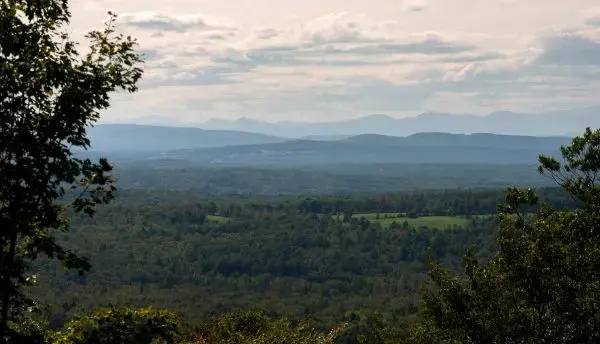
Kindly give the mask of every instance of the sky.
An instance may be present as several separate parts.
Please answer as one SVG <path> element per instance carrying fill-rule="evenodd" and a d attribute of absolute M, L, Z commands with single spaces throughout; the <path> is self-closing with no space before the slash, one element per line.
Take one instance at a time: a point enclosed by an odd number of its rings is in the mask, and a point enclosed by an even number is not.
<path fill-rule="evenodd" d="M 244 117 L 267 121 L 333 121 L 373 114 L 387 114 L 398 117 L 414 116 L 423 112 L 467 113 L 481 115 L 500 110 L 531 112 L 600 105 L 600 2 L 596 0 L 220 0 L 75 0 L 71 2 L 73 36 L 78 40 L 89 30 L 101 28 L 109 10 L 118 13 L 117 30 L 135 36 L 146 59 L 140 90 L 134 94 L 114 94 L 112 107 L 103 115 L 103 122 L 127 121 L 140 122 L 156 116 L 177 123 L 200 123 L 212 118 L 234 119 Z"/>

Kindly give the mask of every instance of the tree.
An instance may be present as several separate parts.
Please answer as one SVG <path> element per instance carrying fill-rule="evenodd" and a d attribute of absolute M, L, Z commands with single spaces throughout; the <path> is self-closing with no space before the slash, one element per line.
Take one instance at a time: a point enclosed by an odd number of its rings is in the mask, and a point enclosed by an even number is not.
<path fill-rule="evenodd" d="M 67 0 L 47 0 L 38 3 L 38 10 L 25 17 L 27 5 L 24 1 L 0 0 L 0 122 L 0 339 L 7 340 L 9 333 L 8 324 L 34 305 L 21 291 L 36 279 L 27 273 L 30 263 L 42 255 L 58 259 L 67 269 L 89 270 L 90 263 L 56 241 L 55 233 L 68 230 L 67 211 L 82 212 L 92 216 L 96 205 L 109 202 L 113 197 L 114 181 L 110 174 L 112 167 L 104 157 L 97 162 L 76 156 L 76 150 L 85 150 L 91 145 L 85 130 L 99 119 L 100 112 L 109 107 L 110 94 L 115 91 L 135 92 L 143 71 L 138 67 L 143 60 L 134 50 L 138 42 L 130 37 L 116 34 L 114 24 L 117 16 L 110 12 L 104 31 L 93 31 L 86 36 L 90 43 L 89 52 L 81 57 L 77 51 L 77 44 L 71 40 L 65 30 L 71 17 Z"/>
<path fill-rule="evenodd" d="M 108 308 L 97 310 L 86 316 L 78 316 L 66 324 L 64 330 L 50 335 L 52 344 L 78 344 L 141 343 L 155 343 L 160 339 L 164 343 L 176 343 L 181 342 L 181 326 L 177 317 L 173 314 L 164 310 L 154 310 L 150 308 L 139 309 L 117 308 Z"/>
<path fill-rule="evenodd" d="M 336 343 L 336 339 L 347 329 L 347 325 L 343 324 L 326 333 L 321 332 L 303 323 L 293 323 L 289 320 L 285 319 L 271 319 L 262 313 L 254 311 L 239 311 L 239 312 L 223 315 L 208 322 L 203 326 L 196 329 L 194 335 L 196 343 L 227 344 L 263 344 L 278 343 L 301 344 L 332 344 Z"/>
<path fill-rule="evenodd" d="M 392 329 L 392 328 L 385 320 L 382 315 L 378 313 L 366 314 L 361 314 L 361 312 L 353 312 L 348 316 L 349 320 L 347 329 L 335 340 L 335 344 L 384 344 L 399 343 L 403 339 L 402 333 Z"/>
<path fill-rule="evenodd" d="M 36 13 L 40 13 L 40 12 L 43 8 L 41 2 L 43 0 L 35 0 L 35 4 L 33 0 L 12 0 L 11 3 L 14 4 L 20 4 L 24 2 L 26 4 L 25 11 L 26 14 L 29 19 L 33 19 L 33 18 Z"/>
<path fill-rule="evenodd" d="M 570 146 L 561 147 L 563 162 L 547 156 L 540 156 L 539 172 L 555 180 L 576 202 L 577 208 L 570 210 L 557 210 L 545 204 L 540 204 L 534 216 L 520 210 L 538 204 L 538 198 L 533 190 L 510 188 L 506 195 L 506 204 L 500 207 L 500 224 L 497 235 L 498 253 L 489 261 L 483 264 L 476 256 L 474 250 L 470 250 L 464 258 L 464 276 L 453 276 L 438 264 L 433 264 L 430 274 L 432 284 L 423 294 L 424 326 L 431 331 L 415 331 L 430 336 L 434 332 L 437 339 L 428 341 L 471 343 L 595 343 L 600 341 L 600 191 L 597 177 L 600 170 L 600 130 L 592 132 L 588 127 L 583 136 L 574 138 Z"/>

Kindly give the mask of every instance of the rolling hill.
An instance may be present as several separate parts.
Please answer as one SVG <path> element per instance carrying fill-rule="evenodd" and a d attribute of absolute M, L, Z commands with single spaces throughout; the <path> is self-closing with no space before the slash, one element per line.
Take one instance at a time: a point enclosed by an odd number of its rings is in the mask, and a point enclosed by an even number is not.
<path fill-rule="evenodd" d="M 132 151 L 159 152 L 181 149 L 214 147 L 240 145 L 249 145 L 282 142 L 287 139 L 278 137 L 261 134 L 238 131 L 214 130 L 204 130 L 199 128 L 185 127 L 174 127 L 127 124 L 103 124 L 88 129 L 93 151 L 107 152 L 116 151 Z"/>
<path fill-rule="evenodd" d="M 554 155 L 558 155 L 560 146 L 568 143 L 570 139 L 566 137 L 535 137 L 482 134 L 465 135 L 461 134 L 425 133 L 402 137 L 396 137 L 377 135 L 361 135 L 335 141 L 291 140 L 270 143 L 183 149 L 161 149 L 160 151 L 128 152 L 124 149 L 110 154 L 112 160 L 122 164 L 141 164 L 151 166 L 169 167 L 222 165 L 241 166 L 315 166 L 342 164 L 425 164 L 429 163 L 442 164 L 535 164 L 540 153 Z M 164 143 L 165 139 L 155 140 Z"/>

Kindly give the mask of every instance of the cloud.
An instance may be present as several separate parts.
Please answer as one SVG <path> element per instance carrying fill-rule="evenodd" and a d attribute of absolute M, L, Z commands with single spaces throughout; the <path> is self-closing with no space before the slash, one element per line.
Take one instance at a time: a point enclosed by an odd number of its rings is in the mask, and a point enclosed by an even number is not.
<path fill-rule="evenodd" d="M 585 23 L 586 23 L 586 25 L 594 27 L 600 27 L 600 15 L 596 16 L 594 16 L 587 19 Z"/>
<path fill-rule="evenodd" d="M 270 28 L 261 28 L 253 30 L 252 35 L 258 39 L 263 40 L 268 40 L 276 37 L 280 35 L 281 31 L 276 29 Z"/>
<path fill-rule="evenodd" d="M 455 70 L 449 71 L 444 74 L 443 80 L 453 82 L 477 79 L 478 75 L 483 71 L 485 67 L 478 63 L 471 63 Z"/>
<path fill-rule="evenodd" d="M 315 44 L 336 43 L 347 43 L 370 42 L 379 38 L 378 35 L 382 33 L 362 16 L 351 15 L 346 12 L 341 12 L 337 13 L 333 13 L 319 17 L 306 23 L 300 28 L 301 32 L 300 39 L 311 42 Z"/>
<path fill-rule="evenodd" d="M 327 47 L 322 50 L 326 53 L 337 53 L 361 55 L 399 54 L 422 54 L 427 55 L 452 54 L 474 50 L 475 46 L 465 43 L 457 43 L 447 42 L 437 38 L 427 38 L 418 41 L 403 43 L 405 42 L 381 42 L 373 44 L 367 44 L 356 47 L 344 47 L 340 48 L 336 47 Z"/>
<path fill-rule="evenodd" d="M 451 63 L 462 63 L 477 62 L 481 62 L 493 60 L 502 59 L 507 57 L 505 54 L 497 52 L 489 52 L 479 53 L 475 53 L 463 54 L 444 57 L 437 59 L 436 58 L 436 62 Z"/>
<path fill-rule="evenodd" d="M 144 41 L 152 46 L 143 49 L 152 54 L 148 69 L 159 69 L 147 80 L 146 87 L 158 87 L 163 83 L 167 85 L 209 85 L 235 83 L 241 74 L 253 73 L 268 68 L 317 68 L 332 67 L 343 69 L 351 67 L 362 68 L 389 67 L 412 63 L 427 63 L 434 56 L 467 60 L 490 58 L 477 51 L 477 47 L 467 42 L 445 39 L 442 34 L 434 32 L 414 33 L 402 32 L 397 24 L 389 22 L 372 22 L 361 16 L 353 16 L 343 12 L 323 16 L 296 27 L 280 28 L 261 27 L 250 30 L 247 34 L 226 32 L 217 36 L 206 33 L 204 23 L 195 30 L 192 26 L 183 36 L 178 32 L 161 40 L 155 38 Z M 167 15 L 153 15 L 165 19 Z M 146 14 L 136 18 L 148 18 Z"/>
<path fill-rule="evenodd" d="M 412 42 L 408 41 L 404 43 L 385 40 L 370 42 L 362 42 L 351 44 L 321 44 L 305 42 L 290 44 L 259 47 L 248 49 L 232 49 L 213 54 L 211 61 L 217 64 L 244 66 L 248 72 L 262 66 L 267 67 L 318 67 L 379 66 L 403 64 L 408 63 L 425 63 L 429 61 L 425 56 L 443 56 L 447 59 L 446 63 L 452 63 L 451 59 L 454 54 L 476 51 L 476 47 L 467 43 L 447 42 L 435 35 L 420 35 L 418 40 L 411 38 Z M 483 60 L 497 58 L 498 56 L 491 53 L 485 54 L 474 54 L 468 55 L 456 55 L 456 62 Z M 411 55 L 421 56 L 411 59 L 407 57 Z"/>
<path fill-rule="evenodd" d="M 590 38 L 581 35 L 569 33 L 565 33 L 554 36 L 543 38 L 543 51 L 537 59 L 536 62 L 540 64 L 557 65 L 600 65 L 600 42 L 594 40 Z"/>
<path fill-rule="evenodd" d="M 425 0 L 404 0 L 403 3 L 403 7 L 405 11 L 416 12 L 420 12 L 425 10 L 427 6 L 427 1 Z"/>
<path fill-rule="evenodd" d="M 194 70 L 185 70 L 167 69 L 167 71 L 162 73 L 147 73 L 145 75 L 140 83 L 140 88 L 151 89 L 166 86 L 196 86 L 200 85 L 205 86 L 209 86 L 236 83 L 231 77 L 236 73 L 236 68 L 213 66 Z"/>
<path fill-rule="evenodd" d="M 221 19 L 214 18 L 201 14 L 172 15 L 168 14 L 153 12 L 138 12 L 140 13 L 126 14 L 122 15 L 120 19 L 123 25 L 133 27 L 144 30 L 157 31 L 167 31 L 184 32 L 188 30 L 235 30 L 236 28 L 229 23 Z"/>
<path fill-rule="evenodd" d="M 145 61 L 157 60 L 162 56 L 161 52 L 157 49 L 138 49 L 138 53 L 144 56 Z"/>
<path fill-rule="evenodd" d="M 400 36 L 395 39 L 385 38 L 365 40 L 363 36 L 357 35 L 358 39 L 354 42 L 332 39 L 327 42 L 300 40 L 293 42 L 277 43 L 230 51 L 225 55 L 219 54 L 211 59 L 215 63 L 232 63 L 238 65 L 250 66 L 254 68 L 260 66 L 285 66 L 290 67 L 317 66 L 370 66 L 377 65 L 382 66 L 410 63 L 425 63 L 435 61 L 429 57 L 440 56 L 449 60 L 444 63 L 453 63 L 450 59 L 454 56 L 458 62 L 498 58 L 500 53 L 477 53 L 477 47 L 466 42 L 446 41 L 439 34 L 429 32 L 425 33 Z M 410 58 L 413 54 L 417 57 Z M 465 55 L 460 53 L 470 53 Z"/>
<path fill-rule="evenodd" d="M 151 46 L 144 49 L 151 57 L 147 66 L 148 72 L 140 86 L 146 90 L 168 87 L 206 87 L 212 90 L 227 87 L 228 98 L 205 100 L 221 104 L 221 110 L 228 101 L 244 104 L 244 108 L 275 113 L 297 103 L 309 104 L 313 111 L 318 108 L 322 111 L 367 111 L 370 107 L 381 111 L 402 111 L 420 108 L 426 100 L 445 87 L 444 80 L 429 84 L 422 79 L 418 82 L 408 81 L 411 70 L 410 65 L 459 63 L 489 60 L 500 56 L 479 50 L 477 46 L 461 39 L 456 35 L 449 39 L 439 32 L 406 33 L 398 23 L 370 21 L 363 16 L 342 12 L 325 15 L 297 26 L 280 28 L 264 27 L 251 29 L 245 33 L 211 30 L 207 28 L 222 27 L 199 16 L 178 17 L 163 14 L 137 15 L 127 21 L 128 25 L 151 32 L 164 25 L 175 35 L 149 40 Z M 271 95 L 250 90 L 264 89 L 269 84 Z M 292 81 L 294 77 L 303 73 L 311 76 Z M 256 109 L 256 99 L 262 99 L 263 106 Z M 294 82 L 298 90 L 290 91 Z M 322 85 L 335 82 L 336 87 Z M 397 72 L 393 73 L 385 70 L 391 68 Z M 398 78 L 389 76 L 398 72 Z M 301 107 L 305 112 L 311 109 Z M 278 73 L 268 73 L 276 69 Z"/>
<path fill-rule="evenodd" d="M 143 111 L 169 111 L 171 102 L 177 109 L 178 116 L 189 118 L 220 116 L 234 118 L 242 115 L 275 119 L 279 116 L 294 116 L 318 121 L 326 113 L 330 117 L 358 116 L 375 112 L 413 114 L 424 111 L 455 111 L 485 113 L 498 108 L 525 111 L 532 107 L 571 101 L 591 102 L 589 95 L 600 89 L 600 44 L 593 35 L 600 34 L 590 19 L 580 18 L 580 27 L 571 28 L 571 33 L 554 33 L 539 37 L 533 32 L 525 38 L 506 27 L 486 32 L 455 25 L 456 31 L 449 31 L 435 23 L 430 15 L 441 4 L 396 1 L 396 7 L 422 14 L 400 14 L 401 18 L 369 17 L 359 11 L 334 12 L 312 19 L 305 16 L 295 21 L 277 18 L 270 23 L 264 21 L 230 22 L 202 14 L 178 15 L 167 12 L 146 12 L 122 17 L 130 31 L 139 38 L 147 60 L 139 104 Z M 481 20 L 475 16 L 464 22 Z"/>

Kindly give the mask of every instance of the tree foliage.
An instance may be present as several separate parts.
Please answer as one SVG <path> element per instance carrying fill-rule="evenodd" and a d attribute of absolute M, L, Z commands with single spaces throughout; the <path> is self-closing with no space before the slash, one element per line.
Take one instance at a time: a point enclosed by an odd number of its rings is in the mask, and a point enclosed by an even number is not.
<path fill-rule="evenodd" d="M 263 203 L 258 199 L 236 200 L 213 198 L 214 203 L 172 204 L 167 196 L 167 204 L 148 205 L 158 194 L 139 193 L 134 200 L 121 193 L 114 205 L 101 208 L 93 219 L 82 216 L 73 218 L 71 232 L 59 237 L 89 257 L 94 266 L 93 272 L 81 278 L 74 273 L 65 274 L 54 265 L 39 261 L 40 282 L 32 291 L 43 304 L 52 304 L 51 323 L 58 326 L 69 316 L 113 303 L 136 306 L 152 305 L 178 312 L 187 323 L 199 323 L 207 314 L 225 312 L 250 307 L 273 312 L 280 316 L 311 320 L 318 328 L 328 328 L 345 319 L 346 313 L 353 311 L 379 311 L 388 320 L 414 316 L 418 308 L 416 292 L 427 271 L 428 251 L 448 265 L 459 265 L 461 256 L 468 246 L 475 243 L 485 257 L 494 251 L 495 217 L 483 216 L 464 219 L 464 225 L 457 227 L 438 225 L 439 229 L 422 226 L 418 223 L 428 218 L 418 218 L 410 225 L 394 225 L 391 219 L 382 219 L 385 223 L 357 218 L 344 222 L 342 217 L 308 214 L 297 210 L 298 203 L 286 203 L 280 198 L 268 200 L 278 204 Z M 224 215 L 205 214 L 210 210 Z M 465 194 L 457 193 L 455 198 L 460 199 Z"/>
<path fill-rule="evenodd" d="M 523 213 L 521 207 L 538 203 L 538 197 L 532 190 L 508 189 L 506 203 L 500 210 L 500 224 L 497 235 L 498 253 L 488 263 L 481 263 L 471 251 L 464 259 L 464 276 L 453 276 L 438 264 L 434 264 L 430 273 L 432 284 L 423 294 L 425 323 L 439 341 L 456 341 L 462 343 L 596 343 L 600 340 L 600 202 L 597 175 L 600 170 L 600 132 L 587 129 L 583 136 L 574 138 L 571 145 L 562 148 L 563 161 L 541 155 L 539 171 L 553 179 L 577 201 L 577 208 L 570 210 L 559 210 L 543 204 L 533 217 Z"/>
<path fill-rule="evenodd" d="M 23 1 L 0 0 L 0 106 L 0 229 L 0 338 L 4 338 L 8 322 L 33 305 L 23 294 L 22 288 L 34 282 L 34 276 L 27 276 L 28 264 L 42 255 L 58 259 L 66 268 L 84 271 L 91 267 L 87 261 L 56 242 L 54 233 L 68 230 L 67 209 L 92 215 L 96 205 L 110 201 L 115 190 L 111 174 L 112 167 L 104 157 L 97 162 L 76 157 L 74 151 L 88 148 L 90 143 L 86 136 L 86 129 L 99 119 L 100 112 L 109 107 L 110 93 L 119 90 L 133 93 L 142 74 L 140 67 L 141 57 L 134 51 L 136 40 L 117 34 L 114 27 L 115 15 L 111 13 L 103 31 L 93 31 L 86 36 L 90 43 L 89 50 L 84 56 L 78 53 L 77 44 L 70 39 L 66 31 L 70 16 L 67 0 L 47 0 L 38 2 L 38 11 L 25 13 L 29 6 Z M 64 202 L 65 197 L 69 197 L 70 202 Z"/>
<path fill-rule="evenodd" d="M 194 335 L 196 343 L 205 344 L 273 344 L 278 343 L 301 344 L 333 344 L 340 334 L 343 333 L 347 325 L 343 324 L 327 332 L 321 332 L 303 323 L 295 324 L 286 319 L 272 319 L 259 312 L 253 311 L 241 311 L 223 315 L 214 319 L 196 330 Z"/>
<path fill-rule="evenodd" d="M 89 315 L 78 316 L 65 325 L 63 330 L 51 335 L 50 342 L 54 344 L 103 344 L 126 343 L 146 344 L 155 343 L 178 343 L 182 342 L 179 320 L 175 315 L 165 310 L 156 310 L 149 308 L 138 309 L 114 308 L 97 309 Z"/>

